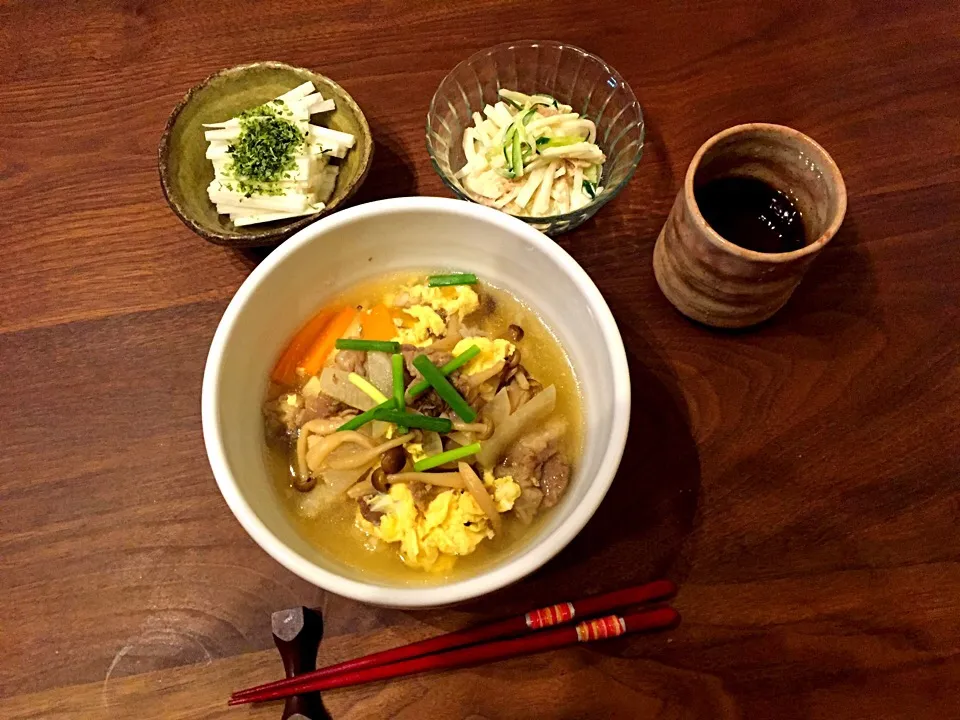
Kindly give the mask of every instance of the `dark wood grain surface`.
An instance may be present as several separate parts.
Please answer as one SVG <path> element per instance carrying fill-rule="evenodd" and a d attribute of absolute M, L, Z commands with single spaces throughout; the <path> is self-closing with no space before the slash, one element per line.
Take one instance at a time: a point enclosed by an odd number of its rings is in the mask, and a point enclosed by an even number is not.
<path fill-rule="evenodd" d="M 960 365 L 960 5 L 930 0 L 799 3 L 729 0 L 626 3 L 386 2 L 36 2 L 0 1 L 0 449 L 0 718 L 280 717 L 280 706 L 226 711 L 229 691 L 283 674 L 270 637 L 270 612 L 302 603 L 323 609 L 326 627 L 321 663 L 389 646 L 493 616 L 665 575 L 678 581 L 683 625 L 672 633 L 328 694 L 324 701 L 334 718 L 960 718 Z M 635 389 L 629 449 L 610 495 L 586 530 L 544 570 L 511 588 L 459 608 L 430 612 L 381 611 L 323 593 L 283 570 L 249 540 L 220 498 L 200 440 L 199 390 L 206 349 L 229 297 L 264 253 L 224 251 L 190 234 L 165 206 L 156 175 L 156 146 L 168 113 L 188 87 L 219 68 L 267 58 L 313 68 L 338 80 L 365 110 L 377 140 L 373 171 L 357 201 L 416 194 L 445 194 L 426 157 L 422 125 L 431 94 L 447 70 L 474 50 L 520 36 L 566 40 L 600 54 L 628 79 L 645 109 L 649 139 L 639 171 L 621 196 L 582 229 L 558 241 L 590 272 L 613 309 L 627 343 Z M 846 222 L 784 311 L 758 330 L 735 333 L 710 331 L 682 319 L 659 294 L 650 265 L 653 244 L 696 147 L 723 127 L 754 120 L 785 123 L 811 135 L 833 153 L 851 194 Z"/>

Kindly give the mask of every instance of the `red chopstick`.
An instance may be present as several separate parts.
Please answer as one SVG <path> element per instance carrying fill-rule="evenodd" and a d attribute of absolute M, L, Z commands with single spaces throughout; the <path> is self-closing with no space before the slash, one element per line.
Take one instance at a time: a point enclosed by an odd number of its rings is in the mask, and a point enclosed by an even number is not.
<path fill-rule="evenodd" d="M 279 699 L 298 694 L 322 691 L 351 686 L 432 670 L 451 669 L 546 651 L 577 643 L 610 638 L 628 633 L 667 628 L 676 624 L 681 617 L 674 608 L 665 607 L 622 616 L 612 615 L 582 622 L 573 627 L 562 627 L 515 638 L 466 647 L 356 671 L 349 671 L 330 677 L 313 680 L 303 687 L 275 689 L 258 694 L 232 698 L 228 704 L 235 705 Z"/>
<path fill-rule="evenodd" d="M 571 622 L 575 617 L 588 617 L 605 612 L 671 596 L 676 592 L 676 585 L 668 580 L 659 580 L 651 583 L 595 596 L 572 603 L 563 603 L 473 628 L 458 631 L 336 664 L 294 677 L 249 688 L 233 693 L 232 699 L 247 698 L 270 691 L 301 687 L 318 680 L 412 658 L 486 641 L 519 635 L 542 628 Z"/>

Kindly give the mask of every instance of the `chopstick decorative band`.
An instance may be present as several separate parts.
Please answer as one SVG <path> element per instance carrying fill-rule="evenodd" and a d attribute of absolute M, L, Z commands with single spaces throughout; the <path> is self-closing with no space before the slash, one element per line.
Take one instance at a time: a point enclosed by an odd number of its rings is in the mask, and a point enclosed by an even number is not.
<path fill-rule="evenodd" d="M 528 628 L 535 630 L 550 626 L 569 622 L 575 617 L 576 611 L 574 606 L 571 602 L 566 602 L 543 608 L 532 611 L 525 614 L 525 622 Z"/>
<path fill-rule="evenodd" d="M 613 627 L 606 629 L 607 635 L 601 636 L 602 629 L 563 627 L 576 616 L 589 618 L 621 608 L 666 598 L 676 592 L 676 585 L 668 580 L 659 580 L 647 584 L 593 596 L 571 603 L 563 603 L 507 618 L 485 625 L 461 630 L 336 664 L 305 674 L 244 689 L 233 694 L 230 703 L 235 704 L 285 697 L 307 691 L 319 683 L 338 677 L 436 654 L 448 654 L 456 649 L 504 638 L 527 635 L 535 640 L 536 636 L 565 631 L 571 644 L 595 637 L 611 637 L 621 634 Z M 644 614 L 622 616 L 629 633 L 637 630 L 629 624 L 635 622 L 646 628 L 644 618 L 669 616 L 665 610 Z M 551 628 L 554 624 L 561 628 Z"/>
<path fill-rule="evenodd" d="M 618 636 L 626 633 L 626 624 L 624 618 L 614 615 L 610 615 L 605 617 L 582 622 L 576 625 L 576 631 L 578 642 L 588 642 L 593 640 L 604 639 Z"/>

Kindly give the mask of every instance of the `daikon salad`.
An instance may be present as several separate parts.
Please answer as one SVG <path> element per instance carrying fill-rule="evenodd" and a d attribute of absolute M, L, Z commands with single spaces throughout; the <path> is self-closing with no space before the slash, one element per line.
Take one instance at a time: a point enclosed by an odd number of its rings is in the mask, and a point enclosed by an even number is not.
<path fill-rule="evenodd" d="M 469 195 L 477 201 L 515 215 L 543 217 L 574 211 L 588 204 L 603 191 L 600 182 L 605 155 L 596 143 L 596 125 L 552 97 L 540 94 L 530 95 L 507 89 L 500 89 L 498 103 L 484 106 L 483 113 L 473 112 L 473 125 L 464 129 L 463 142 L 466 163 L 455 175 Z"/>
<path fill-rule="evenodd" d="M 343 158 L 356 141 L 353 135 L 310 123 L 310 115 L 335 110 L 334 99 L 324 99 L 312 82 L 306 82 L 269 102 L 242 112 L 238 116 L 222 122 L 206 124 L 205 138 L 209 143 L 206 156 L 213 164 L 215 177 L 208 187 L 208 195 L 220 214 L 228 214 L 236 227 L 293 218 L 322 211 L 334 192 L 339 166 L 330 162 L 330 158 Z"/>

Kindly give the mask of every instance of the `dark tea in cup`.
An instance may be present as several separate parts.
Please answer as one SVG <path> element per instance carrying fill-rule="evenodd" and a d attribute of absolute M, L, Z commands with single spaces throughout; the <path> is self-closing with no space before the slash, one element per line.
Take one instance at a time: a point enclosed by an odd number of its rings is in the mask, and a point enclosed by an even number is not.
<path fill-rule="evenodd" d="M 707 223 L 726 240 L 746 249 L 766 253 L 784 253 L 796 250 L 807 244 L 803 216 L 791 198 L 789 191 L 785 192 L 759 179 L 745 176 L 728 176 L 713 179 L 693 191 L 700 211 Z"/>

